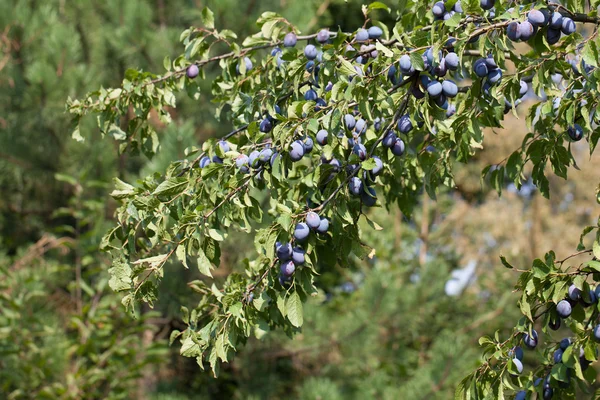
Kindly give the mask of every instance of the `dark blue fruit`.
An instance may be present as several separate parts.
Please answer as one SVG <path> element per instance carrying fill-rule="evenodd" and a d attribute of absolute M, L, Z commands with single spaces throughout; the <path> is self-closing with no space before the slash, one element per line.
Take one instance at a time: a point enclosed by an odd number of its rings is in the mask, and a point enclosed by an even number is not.
<path fill-rule="evenodd" d="M 534 34 L 535 32 L 534 27 L 531 23 L 527 21 L 524 21 L 519 24 L 519 30 L 520 38 L 522 41 L 526 41 L 530 39 Z"/>
<path fill-rule="evenodd" d="M 361 194 L 361 193 L 363 189 L 363 184 L 359 177 L 352 177 L 349 182 L 349 190 L 351 194 L 356 196 Z"/>
<path fill-rule="evenodd" d="M 304 99 L 308 101 L 316 101 L 318 97 L 317 92 L 312 89 L 308 89 L 304 94 Z"/>
<path fill-rule="evenodd" d="M 317 48 L 314 45 L 310 44 L 309 44 L 305 47 L 304 52 L 304 54 L 306 58 L 310 60 L 314 60 L 317 56 L 318 50 L 317 52 Z"/>
<path fill-rule="evenodd" d="M 430 96 L 435 98 L 440 96 L 442 92 L 442 84 L 438 81 L 431 81 L 427 86 L 427 91 Z"/>
<path fill-rule="evenodd" d="M 305 262 L 305 252 L 301 247 L 297 246 L 293 248 L 292 255 L 292 260 L 295 265 L 300 266 L 298 265 L 303 265 Z"/>
<path fill-rule="evenodd" d="M 510 350 L 508 354 L 509 354 L 510 357 L 516 358 L 522 361 L 524 357 L 524 353 L 522 348 L 520 346 L 516 346 Z"/>
<path fill-rule="evenodd" d="M 495 0 L 480 0 L 480 4 L 481 8 L 485 10 L 489 10 L 494 7 L 495 3 Z"/>
<path fill-rule="evenodd" d="M 306 218 L 306 223 L 310 229 L 316 229 L 319 227 L 321 220 L 318 214 L 314 212 L 311 211 L 307 213 Z"/>
<path fill-rule="evenodd" d="M 549 321 L 548 326 L 549 328 L 556 331 L 557 330 L 559 329 L 561 325 L 561 321 L 560 318 L 553 318 Z"/>
<path fill-rule="evenodd" d="M 576 30 L 576 26 L 574 22 L 571 18 L 567 17 L 564 17 L 562 23 L 561 29 L 562 31 L 565 35 L 569 35 L 575 32 Z"/>
<path fill-rule="evenodd" d="M 223 140 L 220 140 L 218 143 L 219 146 L 223 153 L 230 151 L 230 148 L 229 143 Z"/>
<path fill-rule="evenodd" d="M 329 40 L 330 34 L 328 29 L 321 29 L 317 34 L 316 39 L 319 43 L 323 44 L 327 42 Z"/>
<path fill-rule="evenodd" d="M 360 144 L 361 143 L 356 143 L 353 148 L 353 153 L 357 155 L 361 161 L 365 160 L 367 155 L 367 151 L 364 145 Z"/>
<path fill-rule="evenodd" d="M 526 400 L 527 391 L 519 391 L 516 395 L 514 400 Z"/>
<path fill-rule="evenodd" d="M 537 346 L 538 342 L 538 335 L 536 331 L 537 330 L 532 329 L 532 333 L 531 336 L 527 333 L 524 338 L 524 343 L 528 348 L 533 349 Z"/>
<path fill-rule="evenodd" d="M 316 100 L 315 111 L 317 112 L 321 110 L 325 107 L 327 106 L 327 104 L 325 100 L 321 98 L 319 98 Z"/>
<path fill-rule="evenodd" d="M 409 74 L 412 70 L 414 73 L 414 69 L 411 61 L 410 56 L 405 54 L 400 57 L 399 63 L 400 71 L 404 74 Z"/>
<path fill-rule="evenodd" d="M 304 150 L 304 154 L 306 154 L 310 153 L 313 149 L 314 146 L 313 141 L 310 137 L 306 137 L 304 140 L 303 144 Z"/>
<path fill-rule="evenodd" d="M 456 70 L 458 68 L 459 64 L 459 59 L 456 53 L 452 52 L 451 52 L 446 55 L 444 59 L 445 61 L 445 65 L 448 69 L 452 70 Z"/>
<path fill-rule="evenodd" d="M 474 69 L 475 74 L 480 77 L 486 77 L 488 73 L 488 68 L 486 64 L 484 59 L 479 59 L 477 60 L 476 60 L 473 67 Z"/>
<path fill-rule="evenodd" d="M 383 30 L 379 27 L 377 26 L 373 26 L 368 29 L 369 38 L 372 39 L 376 39 L 380 38 L 383 34 Z"/>
<path fill-rule="evenodd" d="M 364 42 L 368 40 L 369 38 L 369 34 L 367 30 L 360 28 L 362 29 L 358 29 L 356 35 L 356 41 L 359 42 Z"/>
<path fill-rule="evenodd" d="M 578 141 L 582 139 L 584 135 L 583 129 L 580 125 L 576 124 L 574 124 L 574 126 L 569 127 L 567 131 L 568 134 L 572 141 Z"/>
<path fill-rule="evenodd" d="M 292 276 L 295 270 L 295 265 L 293 261 L 285 261 L 287 262 L 282 262 L 280 269 L 281 275 L 288 278 Z"/>
<path fill-rule="evenodd" d="M 272 129 L 272 123 L 268 118 L 264 118 L 266 119 L 262 120 L 259 126 L 259 130 L 264 133 L 269 133 Z"/>
<path fill-rule="evenodd" d="M 593 330 L 593 340 L 597 342 L 600 342 L 600 325 L 596 325 Z"/>
<path fill-rule="evenodd" d="M 304 155 L 304 145 L 301 140 L 295 140 L 291 145 L 290 152 L 289 152 L 291 160 L 295 162 L 301 160 Z"/>
<path fill-rule="evenodd" d="M 565 350 L 572 344 L 572 340 L 569 338 L 565 338 L 561 340 L 559 344 L 560 349 Z"/>
<path fill-rule="evenodd" d="M 544 15 L 541 11 L 534 9 L 530 11 L 529 11 L 527 15 L 527 18 L 528 22 L 535 26 L 540 27 L 544 25 L 546 23 L 546 19 Z"/>
<path fill-rule="evenodd" d="M 367 124 L 366 121 L 361 118 L 362 119 L 358 119 L 355 124 L 355 131 L 360 134 L 365 132 L 367 128 Z"/>
<path fill-rule="evenodd" d="M 553 359 L 555 364 L 563 362 L 562 361 L 562 356 L 564 351 L 563 350 L 559 348 L 553 354 Z"/>
<path fill-rule="evenodd" d="M 560 30 L 562 27 L 563 20 L 563 16 L 558 12 L 554 11 L 556 12 L 553 12 L 550 20 L 549 25 L 550 28 Z"/>
<path fill-rule="evenodd" d="M 197 77 L 199 73 L 199 69 L 197 65 L 193 64 L 189 66 L 186 71 L 186 74 L 188 78 L 193 79 Z"/>
<path fill-rule="evenodd" d="M 444 80 L 442 83 L 442 90 L 444 95 L 451 98 L 456 97 L 458 93 L 458 87 L 454 81 L 450 80 Z"/>
<path fill-rule="evenodd" d="M 360 195 L 362 203 L 367 207 L 371 207 L 375 205 L 377 200 L 375 190 L 371 187 L 366 186 L 368 187 L 363 188 L 366 189 L 362 191 Z"/>
<path fill-rule="evenodd" d="M 498 68 L 491 70 L 488 74 L 487 79 L 491 84 L 495 84 L 499 82 L 501 80 L 502 76 L 502 71 Z"/>
<path fill-rule="evenodd" d="M 286 34 L 284 38 L 283 43 L 285 47 L 293 47 L 295 46 L 297 42 L 297 38 L 295 34 L 291 32 L 287 34 Z"/>
<path fill-rule="evenodd" d="M 347 129 L 351 130 L 354 129 L 356 122 L 356 121 L 353 115 L 351 114 L 346 114 L 344 117 L 344 123 Z"/>
<path fill-rule="evenodd" d="M 277 257 L 281 262 L 286 261 L 290 259 L 292 255 L 292 248 L 290 244 L 288 243 L 279 244 L 279 246 L 278 247 L 276 242 L 276 253 Z"/>
<path fill-rule="evenodd" d="M 413 126 L 409 115 L 405 114 L 399 118 L 397 125 L 398 129 L 400 132 L 405 134 L 409 132 L 413 129 Z"/>
<path fill-rule="evenodd" d="M 328 133 L 326 130 L 322 129 L 323 130 L 319 130 L 316 135 L 316 140 L 318 144 L 323 145 L 327 144 L 328 137 Z"/>
<path fill-rule="evenodd" d="M 321 218 L 319 225 L 316 230 L 317 230 L 317 233 L 322 234 L 323 234 L 327 233 L 329 226 L 329 222 L 327 218 Z"/>
<path fill-rule="evenodd" d="M 548 44 L 552 45 L 558 43 L 561 37 L 561 30 L 558 29 L 548 28 L 546 32 L 546 39 L 548 43 Z"/>
<path fill-rule="evenodd" d="M 273 155 L 273 153 L 272 149 L 268 148 L 264 148 L 266 149 L 261 150 L 259 154 L 259 161 L 262 163 L 268 163 Z"/>
<path fill-rule="evenodd" d="M 519 375 L 520 374 L 523 372 L 523 366 L 522 362 L 518 359 L 517 358 L 513 358 L 512 361 L 515 366 L 516 369 Z"/>
<path fill-rule="evenodd" d="M 310 233 L 310 229 L 306 223 L 302 222 L 301 222 L 296 225 L 295 229 L 294 234 L 295 239 L 301 242 L 307 239 Z"/>
<path fill-rule="evenodd" d="M 391 148 L 395 143 L 397 139 L 397 137 L 393 131 L 388 131 L 388 132 L 382 141 L 382 145 L 387 148 Z"/>
<path fill-rule="evenodd" d="M 392 153 L 397 156 L 401 156 L 404 154 L 405 146 L 405 145 L 402 139 L 398 138 L 397 139 L 396 141 L 391 148 Z"/>
<path fill-rule="evenodd" d="M 439 1 L 440 2 L 435 3 L 433 7 L 432 8 L 432 12 L 434 16 L 438 19 L 442 19 L 446 11 L 445 6 L 443 2 Z"/>
<path fill-rule="evenodd" d="M 519 84 L 520 84 L 519 92 L 520 96 L 524 96 L 528 91 L 528 85 L 525 81 L 521 80 L 520 80 Z"/>
<path fill-rule="evenodd" d="M 208 156 L 204 156 L 200 159 L 199 164 L 200 168 L 204 168 L 212 162 Z"/>
<path fill-rule="evenodd" d="M 383 164 L 380 158 L 376 156 L 374 156 L 372 157 L 376 164 L 376 166 L 371 170 L 371 174 L 374 176 L 377 176 L 382 172 L 383 168 Z"/>
<path fill-rule="evenodd" d="M 569 288 L 568 291 L 568 295 L 570 299 L 574 301 L 578 301 L 581 297 L 581 290 L 577 288 L 573 283 Z"/>
<path fill-rule="evenodd" d="M 545 387 L 543 391 L 543 400 L 551 400 L 553 396 L 553 389 L 550 387 Z"/>
<path fill-rule="evenodd" d="M 515 21 L 509 23 L 506 29 L 506 33 L 508 38 L 513 41 L 518 41 L 521 37 L 521 35 L 519 27 L 519 23 Z"/>
<path fill-rule="evenodd" d="M 248 173 L 249 171 L 249 166 L 248 168 L 249 162 L 249 157 L 244 154 L 240 154 L 236 159 L 236 167 L 243 173 Z"/>

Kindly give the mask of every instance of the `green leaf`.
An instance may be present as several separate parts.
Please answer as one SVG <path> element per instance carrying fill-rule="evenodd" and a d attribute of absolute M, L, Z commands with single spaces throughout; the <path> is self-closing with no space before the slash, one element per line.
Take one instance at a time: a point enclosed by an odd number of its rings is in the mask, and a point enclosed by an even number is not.
<path fill-rule="evenodd" d="M 370 11 L 377 9 L 383 9 L 387 11 L 388 13 L 391 12 L 391 9 L 385 4 L 381 2 L 377 1 L 374 2 L 368 5 L 367 10 Z"/>
<path fill-rule="evenodd" d="M 129 197 L 135 193 L 133 186 L 128 184 L 124 182 L 118 178 L 114 178 L 115 188 L 110 194 L 112 198 L 119 199 L 123 199 Z"/>
<path fill-rule="evenodd" d="M 115 291 L 120 291 L 127 290 L 132 288 L 132 269 L 124 258 L 114 259 L 112 266 L 108 271 L 110 276 L 109 283 L 110 288 Z"/>
<path fill-rule="evenodd" d="M 199 249 L 198 253 L 197 262 L 198 268 L 201 273 L 212 278 L 213 277 L 211 273 L 212 266 L 210 262 L 202 249 Z"/>
<path fill-rule="evenodd" d="M 155 190 L 152 195 L 156 195 L 173 196 L 182 193 L 186 188 L 189 182 L 188 178 L 180 177 L 175 177 L 162 182 Z"/>
<path fill-rule="evenodd" d="M 212 11 L 207 7 L 204 7 L 201 14 L 202 22 L 205 27 L 210 30 L 214 29 L 214 15 Z"/>
<path fill-rule="evenodd" d="M 598 259 L 600 259 L 600 244 L 598 241 L 594 241 L 593 246 L 593 252 L 594 256 Z"/>
<path fill-rule="evenodd" d="M 303 308 L 301 300 L 297 292 L 293 292 L 288 298 L 286 302 L 285 308 L 286 308 L 287 317 L 294 327 L 301 327 L 303 323 Z"/>
<path fill-rule="evenodd" d="M 513 269 L 514 267 L 509 263 L 507 261 L 505 257 L 501 255 L 500 258 L 502 263 L 505 267 L 509 269 Z"/>

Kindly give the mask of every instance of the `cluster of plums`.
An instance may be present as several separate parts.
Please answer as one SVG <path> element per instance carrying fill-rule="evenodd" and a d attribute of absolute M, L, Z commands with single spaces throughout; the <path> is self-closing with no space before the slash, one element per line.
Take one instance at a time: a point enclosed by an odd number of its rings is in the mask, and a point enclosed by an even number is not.
<path fill-rule="evenodd" d="M 527 19 L 521 22 L 513 21 L 508 24 L 506 30 L 506 34 L 509 39 L 513 41 L 526 41 L 532 38 L 540 28 L 547 27 L 546 34 L 545 32 L 547 42 L 552 45 L 559 41 L 562 33 L 566 35 L 570 35 L 576 31 L 576 26 L 574 21 L 570 18 L 563 15 L 556 11 L 552 12 L 547 9 L 538 10 L 534 9 L 527 13 Z"/>
<path fill-rule="evenodd" d="M 582 294 L 581 290 L 574 285 L 571 285 L 568 290 L 568 297 L 558 302 L 556 306 L 556 312 L 560 318 L 565 319 L 571 315 L 573 307 L 579 303 L 586 307 L 597 303 L 600 292 L 600 285 L 593 290 L 590 290 L 588 294 L 588 298 L 585 298 Z M 560 319 L 555 322 L 550 324 L 550 327 L 555 330 L 560 327 Z"/>
<path fill-rule="evenodd" d="M 432 8 L 432 12 L 436 20 L 447 20 L 451 18 L 455 13 L 463 13 L 462 5 L 460 0 L 459 0 L 450 8 L 446 8 L 446 1 L 440 1 L 436 2 Z"/>
<path fill-rule="evenodd" d="M 276 242 L 275 247 L 276 255 L 279 261 L 280 265 L 279 281 L 282 286 L 286 283 L 290 281 L 297 267 L 305 264 L 305 250 L 300 246 L 292 247 L 292 243 L 284 243 Z M 323 216 L 323 218 L 313 211 L 309 211 L 306 215 L 305 222 L 301 222 L 296 225 L 294 232 L 294 237 L 296 242 L 301 243 L 305 242 L 308 238 L 312 230 L 320 234 L 326 234 L 329 228 L 329 220 Z"/>

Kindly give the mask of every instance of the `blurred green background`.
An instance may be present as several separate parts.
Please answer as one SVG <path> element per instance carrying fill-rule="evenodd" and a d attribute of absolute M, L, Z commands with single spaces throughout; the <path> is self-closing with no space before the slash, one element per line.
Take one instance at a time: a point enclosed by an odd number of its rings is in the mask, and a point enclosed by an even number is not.
<path fill-rule="evenodd" d="M 449 399 L 461 378 L 476 366 L 479 358 L 478 337 L 496 331 L 507 332 L 520 315 L 511 289 L 518 275 L 502 268 L 498 256 L 504 254 L 514 265 L 525 266 L 551 248 L 560 256 L 571 254 L 578 241 L 581 227 L 590 223 L 594 192 L 586 184 L 598 169 L 583 148 L 575 150 L 581 171 L 571 170 L 569 183 L 554 177 L 551 181 L 551 201 L 541 198 L 529 184 L 519 191 L 508 185 L 501 198 L 480 183 L 480 169 L 503 158 L 519 146 L 526 131 L 524 120 L 508 117 L 506 128 L 488 132 L 485 148 L 471 165 L 457 165 L 457 188 L 432 201 L 426 197 L 410 221 L 394 207 L 371 212 L 383 230 L 363 229 L 364 240 L 376 248 L 375 258 L 346 269 L 335 267 L 323 269 L 317 283 L 322 292 L 306 306 L 304 332 L 292 339 L 276 331 L 250 341 L 216 379 L 167 345 L 170 332 L 181 327 L 179 304 L 193 306 L 199 299 L 185 284 L 200 274 L 170 264 L 171 278 L 162 283 L 161 297 L 154 310 L 144 309 L 137 321 L 125 313 L 118 297 L 107 286 L 109 259 L 97 249 L 102 235 L 110 226 L 116 204 L 108 197 L 114 176 L 130 181 L 164 169 L 170 161 L 182 158 L 186 147 L 229 132 L 231 124 L 215 121 L 210 100 L 211 70 L 201 85 L 205 94 L 198 102 L 181 96 L 170 127 L 153 120 L 161 135 L 161 152 L 152 160 L 118 154 L 116 142 L 99 136 L 91 119 L 84 122 L 82 144 L 71 139 L 70 118 L 64 111 L 67 97 L 78 98 L 99 87 L 119 86 L 127 67 L 161 73 L 164 56 L 174 58 L 183 51 L 178 41 L 180 31 L 198 23 L 203 6 L 213 9 L 217 27 L 235 30 L 240 38 L 256 31 L 255 19 L 265 10 L 279 12 L 306 33 L 325 27 L 353 30 L 364 23 L 359 1 L 225 0 L 70 0 L 25 1 L 3 0 L 0 11 L 0 398 L 19 399 L 137 398 L 142 399 Z M 234 234 L 225 245 L 216 280 L 223 279 L 244 257 L 252 257 L 254 249 Z M 376 17 L 391 24 L 394 17 L 382 12 Z"/>

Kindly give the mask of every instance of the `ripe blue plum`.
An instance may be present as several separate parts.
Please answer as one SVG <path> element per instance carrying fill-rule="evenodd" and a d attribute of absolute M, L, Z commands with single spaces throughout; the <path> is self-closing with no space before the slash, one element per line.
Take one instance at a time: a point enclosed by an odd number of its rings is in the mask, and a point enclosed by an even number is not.
<path fill-rule="evenodd" d="M 567 131 L 568 134 L 572 141 L 578 141 L 583 138 L 584 134 L 583 128 L 578 124 L 574 124 L 574 125 L 569 127 Z"/>
<path fill-rule="evenodd" d="M 306 58 L 310 60 L 314 60 L 317 56 L 318 50 L 317 52 L 317 48 L 314 45 L 310 44 L 309 44 L 305 47 L 304 52 L 304 54 Z"/>
<path fill-rule="evenodd" d="M 291 144 L 289 155 L 293 162 L 299 161 L 304 155 L 304 146 L 302 142 L 303 141 L 297 140 Z"/>
<path fill-rule="evenodd" d="M 356 196 L 360 195 L 363 189 L 363 184 L 360 178 L 356 177 L 352 177 L 349 182 L 349 190 L 351 194 Z"/>
<path fill-rule="evenodd" d="M 310 101 L 316 101 L 316 100 L 318 97 L 317 92 L 312 89 L 308 89 L 304 94 L 304 96 L 305 100 Z"/>
<path fill-rule="evenodd" d="M 304 152 L 304 154 L 306 154 L 310 153 L 313 149 L 314 146 L 313 141 L 310 137 L 306 137 L 303 142 Z"/>
<path fill-rule="evenodd" d="M 481 58 L 476 60 L 473 66 L 474 71 L 477 76 L 482 78 L 487 76 L 489 71 L 484 59 Z"/>
<path fill-rule="evenodd" d="M 506 33 L 508 38 L 512 41 L 518 41 L 521 37 L 521 35 L 519 27 L 520 26 L 519 22 L 514 21 L 509 23 L 506 29 Z"/>
<path fill-rule="evenodd" d="M 566 300 L 562 300 L 557 304 L 556 309 L 558 314 L 562 319 L 567 318 L 571 315 L 572 311 L 572 308 L 570 303 Z"/>
<path fill-rule="evenodd" d="M 561 363 L 562 361 L 562 356 L 564 352 L 563 350 L 559 348 L 553 354 L 553 359 L 555 364 Z"/>
<path fill-rule="evenodd" d="M 319 112 L 320 111 L 325 107 L 327 106 L 327 104 L 325 100 L 321 98 L 317 98 L 315 108 L 315 112 Z"/>
<path fill-rule="evenodd" d="M 437 2 L 436 2 L 432 8 L 432 12 L 434 16 L 438 19 L 442 19 L 444 15 L 446 12 L 445 4 L 441 1 Z"/>
<path fill-rule="evenodd" d="M 326 130 L 322 129 L 318 131 L 316 135 L 316 140 L 318 144 L 322 145 L 322 146 L 327 144 L 328 138 L 328 133 Z"/>
<path fill-rule="evenodd" d="M 365 132 L 366 132 L 367 126 L 367 125 L 366 121 L 361 118 L 362 119 L 358 119 L 355 124 L 355 128 L 354 128 L 357 133 L 361 134 Z"/>
<path fill-rule="evenodd" d="M 545 25 L 546 21 L 545 15 L 539 10 L 533 9 L 527 13 L 527 19 L 529 23 L 530 23 L 534 26 L 540 27 L 544 25 Z"/>
<path fill-rule="evenodd" d="M 264 118 L 266 119 L 262 120 L 259 126 L 259 130 L 264 133 L 269 133 L 272 129 L 272 123 L 268 118 Z"/>
<path fill-rule="evenodd" d="M 259 154 L 259 159 L 261 163 L 268 163 L 273 155 L 273 153 L 272 149 L 268 148 L 264 148 L 266 149 L 261 150 Z"/>
<path fill-rule="evenodd" d="M 320 224 L 320 218 L 318 214 L 312 211 L 311 211 L 307 213 L 306 218 L 306 223 L 310 229 L 317 229 Z"/>
<path fill-rule="evenodd" d="M 186 74 L 188 78 L 193 79 L 197 77 L 199 73 L 199 69 L 197 65 L 195 64 L 193 64 L 189 66 L 186 71 Z"/>
<path fill-rule="evenodd" d="M 297 37 L 295 33 L 291 32 L 290 32 L 286 34 L 283 41 L 283 45 L 286 47 L 293 47 L 296 45 L 297 41 Z"/>
<path fill-rule="evenodd" d="M 291 259 L 292 253 L 292 246 L 288 243 L 278 243 L 280 242 L 276 243 L 276 255 L 278 259 L 282 262 L 286 261 Z"/>
<path fill-rule="evenodd" d="M 522 361 L 524 357 L 524 353 L 522 348 L 520 346 L 516 346 L 509 350 L 509 351 L 508 355 L 511 357 L 516 358 Z"/>
<path fill-rule="evenodd" d="M 520 96 L 523 96 L 527 94 L 528 90 L 528 85 L 526 81 L 520 80 L 519 85 L 520 85 L 519 92 Z"/>
<path fill-rule="evenodd" d="M 519 391 L 516 395 L 514 400 L 526 400 L 527 391 Z"/>
<path fill-rule="evenodd" d="M 449 70 L 454 70 L 458 69 L 459 63 L 459 59 L 456 53 L 452 52 L 450 52 L 444 57 L 445 65 Z"/>
<path fill-rule="evenodd" d="M 358 143 L 356 143 L 353 148 L 353 153 L 357 155 L 361 161 L 366 159 L 367 153 L 366 147 L 362 144 Z"/>
<path fill-rule="evenodd" d="M 397 137 L 393 131 L 388 131 L 388 132 L 382 141 L 382 145 L 387 148 L 391 148 L 394 144 L 398 138 Z"/>
<path fill-rule="evenodd" d="M 593 340 L 597 342 L 600 342 L 600 325 L 596 325 L 593 330 Z"/>
<path fill-rule="evenodd" d="M 410 117 L 408 114 L 404 114 L 406 115 L 401 116 L 398 121 L 397 123 L 397 127 L 400 132 L 405 134 L 409 132 L 413 129 L 413 125 L 411 121 Z"/>
<path fill-rule="evenodd" d="M 561 340 L 559 344 L 560 349 L 565 350 L 572 344 L 572 340 L 569 338 L 565 338 Z"/>
<path fill-rule="evenodd" d="M 383 30 L 380 27 L 376 26 L 371 26 L 368 30 L 369 38 L 372 39 L 376 39 L 380 38 L 383 34 Z"/>
<path fill-rule="evenodd" d="M 576 26 L 574 22 L 571 18 L 567 17 L 564 17 L 562 23 L 561 29 L 562 31 L 565 35 L 569 35 L 575 32 L 576 30 Z"/>
<path fill-rule="evenodd" d="M 369 186 L 364 186 L 363 191 L 361 191 L 360 197 L 363 204 L 368 207 L 373 207 L 376 203 L 377 199 L 375 189 Z"/>
<path fill-rule="evenodd" d="M 480 0 L 480 4 L 481 8 L 485 10 L 489 10 L 493 8 L 495 4 L 495 0 Z"/>
<path fill-rule="evenodd" d="M 283 276 L 288 278 L 292 276 L 294 274 L 295 270 L 295 265 L 293 261 L 287 261 L 281 263 L 280 271 L 282 275 Z"/>
<path fill-rule="evenodd" d="M 519 30 L 520 38 L 522 41 L 526 41 L 530 39 L 534 34 L 535 33 L 534 26 L 528 21 L 524 21 L 519 24 Z"/>
<path fill-rule="evenodd" d="M 549 22 L 549 26 L 550 28 L 560 30 L 562 27 L 563 20 L 563 16 L 558 12 L 554 11 L 556 12 L 553 12 L 551 18 Z"/>
<path fill-rule="evenodd" d="M 402 156 L 404 153 L 405 149 L 405 145 L 402 139 L 398 138 L 397 139 L 391 148 L 392 153 L 396 156 Z"/>
<path fill-rule="evenodd" d="M 512 361 L 516 369 L 518 374 L 521 374 L 523 371 L 523 365 L 521 361 L 522 360 L 516 359 L 518 358 L 513 358 Z"/>
<path fill-rule="evenodd" d="M 301 222 L 296 225 L 294 233 L 294 236 L 297 241 L 302 242 L 307 239 L 310 233 L 310 229 L 306 223 L 302 222 Z"/>
<path fill-rule="evenodd" d="M 409 55 L 405 54 L 400 57 L 399 62 L 400 71 L 405 74 L 409 73 L 412 70 L 414 70 L 411 60 Z"/>
<path fill-rule="evenodd" d="M 453 7 L 453 11 L 457 13 L 463 13 L 462 5 L 460 0 L 457 0 Z"/>
<path fill-rule="evenodd" d="M 327 29 L 321 29 L 317 34 L 316 39 L 319 43 L 323 44 L 327 42 L 329 40 L 330 34 L 329 30 Z"/>
<path fill-rule="evenodd" d="M 292 259 L 293 263 L 297 266 L 302 265 L 305 263 L 305 250 L 298 246 L 295 246 L 292 252 Z"/>
<path fill-rule="evenodd" d="M 327 232 L 329 228 L 329 220 L 326 218 L 321 218 L 319 225 L 316 229 L 317 233 L 322 234 L 328 233 Z"/>
<path fill-rule="evenodd" d="M 365 42 L 369 40 L 369 34 L 367 30 L 362 28 L 361 28 L 357 30 L 357 32 L 355 38 L 357 42 Z"/>
<path fill-rule="evenodd" d="M 199 164 L 200 168 L 204 168 L 210 164 L 211 162 L 210 158 L 208 156 L 204 156 L 200 159 Z"/>
<path fill-rule="evenodd" d="M 376 131 L 380 131 L 383 127 L 385 123 L 385 119 L 378 117 L 376 118 L 375 118 L 373 126 L 375 130 Z"/>
<path fill-rule="evenodd" d="M 252 70 L 253 66 L 253 64 L 249 57 L 245 57 L 244 56 L 243 61 L 245 67 L 245 71 L 246 73 Z M 240 65 L 239 63 L 236 67 L 236 71 L 241 74 L 240 69 Z"/>
<path fill-rule="evenodd" d="M 524 339 L 524 343 L 528 348 L 533 349 L 537 346 L 538 342 L 538 334 L 536 330 L 532 328 L 532 333 L 530 336 L 529 333 L 525 334 Z"/>
<path fill-rule="evenodd" d="M 573 284 L 569 286 L 568 292 L 568 296 L 572 301 L 576 301 L 580 300 L 581 296 L 581 290 L 578 288 Z"/>
<path fill-rule="evenodd" d="M 433 80 L 435 81 L 428 82 L 430 83 L 427 86 L 427 91 L 430 96 L 434 98 L 439 97 L 442 93 L 442 84 L 438 81 Z"/>
<path fill-rule="evenodd" d="M 255 150 L 256 151 L 252 151 L 248 158 L 248 163 L 252 168 L 256 168 L 258 167 L 260 163 L 258 159 L 260 154 L 259 152 Z"/>
<path fill-rule="evenodd" d="M 248 173 L 249 171 L 248 162 L 249 164 L 249 157 L 244 154 L 240 154 L 236 159 L 236 167 L 243 173 Z"/>
<path fill-rule="evenodd" d="M 502 71 L 498 68 L 489 71 L 488 76 L 487 74 L 487 79 L 492 85 L 497 83 L 501 80 L 502 76 Z"/>
<path fill-rule="evenodd" d="M 224 154 L 225 153 L 229 151 L 230 151 L 230 147 L 228 142 L 223 140 L 220 140 L 218 143 L 218 145 Z"/>
<path fill-rule="evenodd" d="M 450 80 L 445 80 L 442 82 L 442 86 L 443 94 L 448 97 L 452 98 L 457 96 L 458 92 L 458 87 L 454 81 Z"/>
<path fill-rule="evenodd" d="M 344 117 L 344 123 L 347 129 L 350 130 L 354 129 L 356 122 L 355 117 L 351 114 L 346 114 Z"/>
<path fill-rule="evenodd" d="M 383 164 L 382 160 L 378 157 L 376 156 L 374 156 L 372 157 L 375 162 L 376 166 L 371 170 L 371 173 L 373 176 L 377 176 L 382 172 L 383 168 Z"/>

